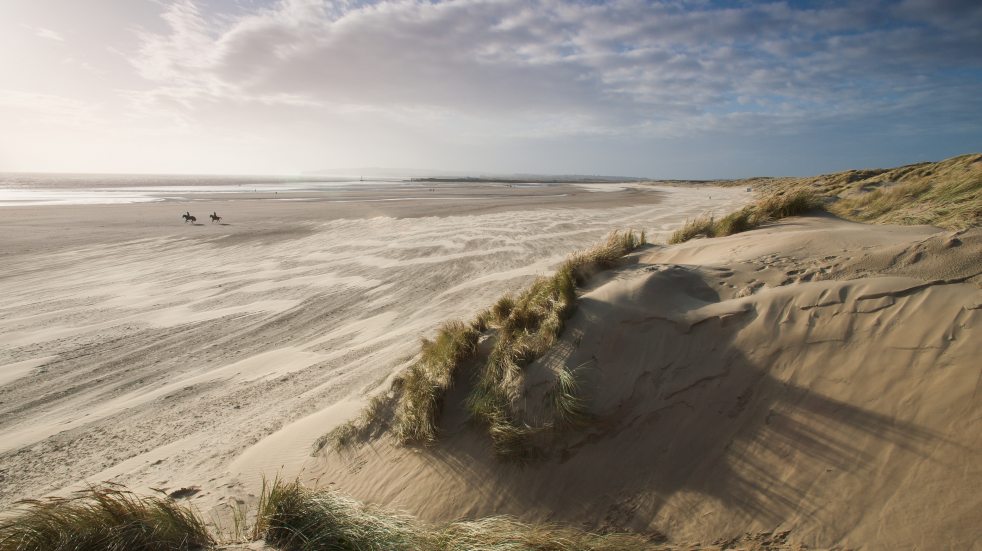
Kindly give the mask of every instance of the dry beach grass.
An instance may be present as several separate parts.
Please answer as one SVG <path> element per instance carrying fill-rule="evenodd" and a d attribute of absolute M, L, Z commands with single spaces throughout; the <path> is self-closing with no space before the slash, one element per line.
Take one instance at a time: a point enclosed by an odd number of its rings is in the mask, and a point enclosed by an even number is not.
<path fill-rule="evenodd" d="M 516 296 L 506 295 L 482 312 L 469 325 L 459 321 L 446 322 L 432 340 L 423 338 L 418 357 L 403 374 L 396 377 L 388 394 L 377 394 L 359 417 L 338 427 L 317 442 L 318 449 L 329 442 L 337 451 L 383 433 L 386 419 L 382 411 L 395 411 L 391 429 L 402 443 L 429 445 L 437 441 L 440 415 L 446 395 L 463 364 L 477 359 L 477 342 L 482 336 L 495 342 L 490 352 L 477 361 L 481 364 L 466 400 L 471 419 L 485 426 L 499 457 L 524 460 L 532 451 L 527 438 L 553 425 L 534 426 L 523 420 L 517 406 L 523 379 L 523 367 L 546 352 L 562 331 L 563 323 L 575 307 L 577 286 L 583 286 L 594 273 L 614 267 L 625 256 L 646 243 L 645 231 L 614 231 L 601 243 L 587 250 L 569 255 L 552 276 L 539 278 Z M 554 417 L 563 425 L 583 418 L 582 402 L 576 394 L 575 372 L 563 369 L 556 373 L 555 389 L 550 395 Z"/>
<path fill-rule="evenodd" d="M 360 551 L 608 551 L 620 550 L 627 551 L 653 549 L 654 545 L 644 537 L 630 534 L 593 534 L 555 525 L 524 523 L 508 517 L 491 517 L 475 521 L 457 522 L 442 526 L 427 525 L 409 516 L 366 505 L 334 491 L 309 489 L 296 482 L 274 481 L 264 490 L 254 536 L 278 548 L 293 551 L 351 550 Z"/>
<path fill-rule="evenodd" d="M 210 547 L 215 543 L 204 522 L 195 512 L 166 497 L 151 497 L 139 496 L 123 489 L 106 486 L 78 492 L 71 497 L 24 501 L 9 515 L 0 521 L 0 551 L 130 551 L 134 550 L 157 551 L 190 551 Z"/>

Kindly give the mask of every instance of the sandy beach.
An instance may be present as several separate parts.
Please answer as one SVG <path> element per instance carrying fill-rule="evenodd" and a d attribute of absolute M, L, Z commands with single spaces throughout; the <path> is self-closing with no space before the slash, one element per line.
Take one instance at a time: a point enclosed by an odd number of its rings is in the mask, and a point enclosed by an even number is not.
<path fill-rule="evenodd" d="M 527 522 L 556 522 L 592 531 L 649 534 L 670 549 L 967 549 L 977 544 L 982 436 L 978 423 L 982 234 L 978 229 L 856 224 L 824 213 L 785 218 L 736 235 L 665 245 L 670 233 L 688 218 L 732 212 L 754 198 L 743 185 L 563 184 L 377 184 L 360 189 L 296 190 L 288 193 L 163 190 L 161 198 L 141 203 L 4 206 L 0 276 L 0 505 L 110 482 L 144 493 L 163 492 L 200 512 L 218 530 L 240 509 L 252 521 L 264 479 L 298 480 L 436 524 L 506 514 Z M 646 228 L 650 241 L 611 270 L 594 276 L 578 291 L 577 306 L 548 352 L 524 368 L 516 402 L 527 422 L 548 427 L 534 439 L 534 461 L 503 461 L 466 408 L 477 364 L 457 374 L 439 421 L 440 439 L 430 447 L 405 446 L 387 431 L 342 450 L 323 445 L 322 437 L 359 415 L 371 398 L 387 394 L 420 353 L 420 343 L 449 319 L 471 320 L 503 295 L 517 292 L 612 231 Z M 557 371 L 577 372 L 590 421 L 563 429 L 547 421 Z M 194 224 L 181 221 L 186 210 L 198 217 Z"/>
<path fill-rule="evenodd" d="M 982 551 L 982 55 L 982 1 L 535 1 L 119 0 L 108 2 L 1 0 L 0 10 L 0 403 L 0 551 Z"/>
<path fill-rule="evenodd" d="M 139 204 L 18 206 L 0 208 L 0 479 L 0 508 L 24 498 L 63 493 L 90 483 L 113 481 L 139 490 L 186 491 L 200 510 L 207 511 L 231 498 L 246 499 L 258 492 L 261 475 L 296 474 L 310 455 L 313 441 L 356 412 L 369 391 L 393 376 L 411 358 L 420 340 L 446 319 L 470 316 L 502 295 L 547 272 L 570 252 L 588 246 L 614 228 L 646 228 L 655 239 L 689 217 L 714 209 L 724 213 L 748 198 L 744 190 L 576 186 L 435 185 L 370 193 L 219 194 Z M 197 224 L 184 224 L 180 215 L 187 210 L 198 217 Z M 224 217 L 220 224 L 207 221 L 212 210 Z"/>

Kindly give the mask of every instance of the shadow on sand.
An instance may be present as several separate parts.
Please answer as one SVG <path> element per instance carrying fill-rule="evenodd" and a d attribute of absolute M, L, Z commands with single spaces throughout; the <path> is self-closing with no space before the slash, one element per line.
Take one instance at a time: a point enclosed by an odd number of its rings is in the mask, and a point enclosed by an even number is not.
<path fill-rule="evenodd" d="M 486 436 L 468 426 L 461 408 L 469 382 L 462 379 L 448 401 L 444 427 L 447 437 L 426 455 L 448 472 L 447 491 L 479 492 L 488 509 L 467 514 L 501 513 L 642 531 L 657 530 L 662 523 L 706 514 L 700 521 L 726 531 L 728 520 L 713 517 L 721 510 L 745 525 L 775 526 L 797 515 L 819 514 L 830 501 L 845 497 L 832 493 L 848 487 L 859 492 L 883 465 L 879 453 L 925 457 L 938 446 L 957 446 L 929 430 L 817 393 L 771 374 L 780 371 L 778 363 L 798 360 L 787 355 L 775 354 L 775 364 L 754 363 L 733 343 L 738 333 L 752 323 L 758 314 L 752 309 L 741 315 L 712 318 L 681 331 L 676 322 L 655 316 L 643 317 L 620 306 L 585 298 L 552 354 L 530 368 L 540 370 L 557 363 L 572 367 L 591 364 L 583 387 L 593 389 L 589 398 L 595 417 L 587 426 L 559 432 L 543 445 L 544 457 L 524 465 L 504 464 L 492 457 Z M 680 286 L 695 307 L 719 299 L 718 294 L 696 275 Z"/>

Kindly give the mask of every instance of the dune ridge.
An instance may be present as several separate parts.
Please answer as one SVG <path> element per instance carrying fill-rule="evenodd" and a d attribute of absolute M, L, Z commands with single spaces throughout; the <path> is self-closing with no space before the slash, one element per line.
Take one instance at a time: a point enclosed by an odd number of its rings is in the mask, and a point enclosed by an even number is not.
<path fill-rule="evenodd" d="M 977 425 L 979 326 L 982 232 L 976 229 L 954 234 L 925 227 L 870 227 L 824 217 L 790 220 L 732 237 L 650 249 L 638 255 L 637 261 L 581 297 L 579 307 L 551 352 L 530 366 L 524 393 L 527 403 L 540 401 L 545 388 L 540 383 L 564 368 L 589 365 L 586 383 L 593 422 L 540 443 L 549 450 L 544 459 L 522 467 L 499 463 L 466 422 L 460 394 L 444 418 L 442 443 L 422 454 L 385 441 L 335 455 L 322 455 L 311 474 L 370 502 L 397 505 L 434 521 L 507 513 L 538 521 L 561 521 L 590 528 L 665 532 L 674 541 L 705 541 L 746 532 L 792 528 L 794 541 L 812 546 L 844 545 L 886 549 L 907 546 L 967 548 L 975 542 L 974 512 L 982 505 L 977 467 L 982 436 Z M 923 248 L 937 251 L 925 266 L 911 259 Z"/>
<path fill-rule="evenodd" d="M 797 189 L 806 189 L 825 198 L 831 212 L 846 219 L 865 222 L 908 225 L 928 224 L 947 229 L 962 229 L 982 225 L 982 153 L 970 153 L 935 162 L 923 162 L 891 168 L 859 169 L 807 177 L 762 177 L 732 180 L 713 180 L 704 183 L 724 187 L 748 187 L 765 196 Z"/>
<path fill-rule="evenodd" d="M 978 226 L 982 188 L 982 155 L 968 155 L 939 162 L 875 171 L 856 171 L 807 179 L 755 179 L 762 202 L 720 219 L 728 228 L 736 215 L 756 222 L 719 234 L 748 233 L 722 239 L 701 240 L 636 256 L 638 264 L 582 296 L 581 306 L 550 353 L 530 366 L 520 396 L 529 411 L 541 413 L 553 379 L 573 368 L 584 372 L 590 422 L 537 441 L 545 454 L 519 472 L 487 459 L 491 452 L 471 435 L 464 391 L 459 391 L 440 428 L 448 440 L 422 455 L 383 443 L 322 458 L 315 473 L 373 503 L 399 504 L 428 518 L 445 520 L 506 512 L 537 520 L 560 520 L 595 528 L 608 528 L 600 519 L 618 518 L 622 528 L 641 531 L 665 530 L 675 539 L 709 539 L 719 535 L 793 525 L 795 541 L 812 545 L 857 545 L 888 549 L 909 545 L 959 548 L 975 544 L 979 536 L 968 520 L 980 506 L 978 470 L 970 467 L 982 457 L 976 419 L 978 334 L 982 251 Z M 932 222 L 956 231 L 941 232 L 929 227 L 863 226 L 821 215 L 773 223 L 810 206 L 855 219 L 883 224 Z M 614 480 L 590 480 L 596 467 L 614 463 Z M 357 473 L 378 473 L 398 463 L 398 472 L 369 483 Z M 780 201 L 808 206 L 770 214 Z M 857 496 L 840 505 L 831 487 Z M 919 477 L 931 478 L 930 490 L 917 487 Z M 687 515 L 694 508 L 706 510 L 696 521 Z M 960 466 L 951 472 L 937 466 L 941 461 Z M 434 498 L 439 495 L 455 495 L 451 503 Z M 922 503 L 945 504 L 929 511 Z"/>
<path fill-rule="evenodd" d="M 510 392 L 523 417 L 534 424 L 546 420 L 561 388 L 577 420 L 528 435 L 536 454 L 507 462 L 472 421 L 470 389 L 479 365 L 465 362 L 452 378 L 434 418 L 434 435 L 420 447 L 381 429 L 337 448 L 319 446 L 307 460 L 284 455 L 288 479 L 297 476 L 321 498 L 375 511 L 411 511 L 425 526 L 452 526 L 460 520 L 513 515 L 533 531 L 550 523 L 577 528 L 582 535 L 633 534 L 645 537 L 644 549 L 827 549 L 970 548 L 979 542 L 976 511 L 982 510 L 982 434 L 978 401 L 982 283 L 982 230 L 976 227 L 980 155 L 933 164 L 805 179 L 754 179 L 766 193 L 786 193 L 810 182 L 833 214 L 881 223 L 871 226 L 816 212 L 807 217 L 761 218 L 762 226 L 727 237 L 691 240 L 675 246 L 650 245 L 628 255 L 625 264 L 586 280 L 577 292 L 575 309 L 551 344 L 533 357 Z M 346 395 L 260 440 L 232 463 L 240 475 L 223 479 L 237 496 L 263 472 L 270 473 L 277 448 L 294 449 L 356 414 L 361 404 L 391 384 L 414 359 L 405 355 L 378 372 L 382 379 Z M 226 379 L 248 383 L 309 373 L 309 361 L 296 355 L 326 352 L 308 345 L 288 351 L 297 365 L 269 375 L 259 366 L 217 370 L 201 383 L 218 385 Z M 372 317 L 314 339 L 317 344 L 352 334 L 369 343 L 382 335 Z M 495 346 L 484 334 L 472 345 L 480 355 Z M 15 363 L 14 382 L 38 364 Z M 721 216 L 741 206 L 738 193 L 728 207 L 712 206 Z M 189 493 L 198 503 L 215 502 L 196 486 Z M 886 225 L 928 220 L 945 227 Z M 119 475 L 135 466 L 136 457 L 119 464 Z M 381 286 L 360 274 L 370 295 Z M 182 446 L 202 446 L 206 441 L 193 435 Z M 163 458 L 174 451 L 165 445 L 152 452 Z M 549 264 L 536 264 L 521 273 L 539 273 Z M 266 498 L 250 494 L 237 508 Z M 471 288 L 465 280 L 450 287 L 458 291 Z M 457 308 L 476 312 L 473 301 Z M 516 549 L 539 548 L 519 541 Z M 492 283 L 509 275 L 481 278 Z M 409 263 L 429 263 L 411 255 Z M 691 187 L 693 199 L 705 192 Z M 137 404 L 159 399 L 151 394 Z"/>

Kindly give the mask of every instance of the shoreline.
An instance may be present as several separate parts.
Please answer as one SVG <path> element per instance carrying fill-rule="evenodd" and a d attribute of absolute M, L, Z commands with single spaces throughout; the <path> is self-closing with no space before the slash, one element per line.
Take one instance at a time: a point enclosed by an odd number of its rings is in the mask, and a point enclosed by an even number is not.
<path fill-rule="evenodd" d="M 559 195 L 555 189 L 535 188 L 514 188 L 488 189 L 484 186 L 463 187 L 432 193 L 439 198 L 408 198 L 397 192 L 333 192 L 329 195 L 322 193 L 290 193 L 288 198 L 272 193 L 234 193 L 213 195 L 203 194 L 190 201 L 170 200 L 124 204 L 0 206 L 0 227 L 5 232 L 0 241 L 0 258 L 9 258 L 25 252 L 39 252 L 39 242 L 49 251 L 81 246 L 91 241 L 120 242 L 136 238 L 201 236 L 188 231 L 197 228 L 214 233 L 211 227 L 222 228 L 221 235 L 252 235 L 258 237 L 273 231 L 303 231 L 306 226 L 334 220 L 388 217 L 397 219 L 486 214 L 522 211 L 530 209 L 587 209 L 615 208 L 633 205 L 657 205 L 672 189 L 627 189 L 615 191 L 596 192 L 571 184 L 562 187 Z M 196 226 L 184 223 L 179 215 L 188 210 L 198 218 Z M 206 215 L 213 211 L 217 211 L 225 225 L 211 224 Z M 85 237 L 79 237 L 76 227 L 84 230 Z M 721 198 L 715 202 L 724 209 L 725 203 Z"/>

